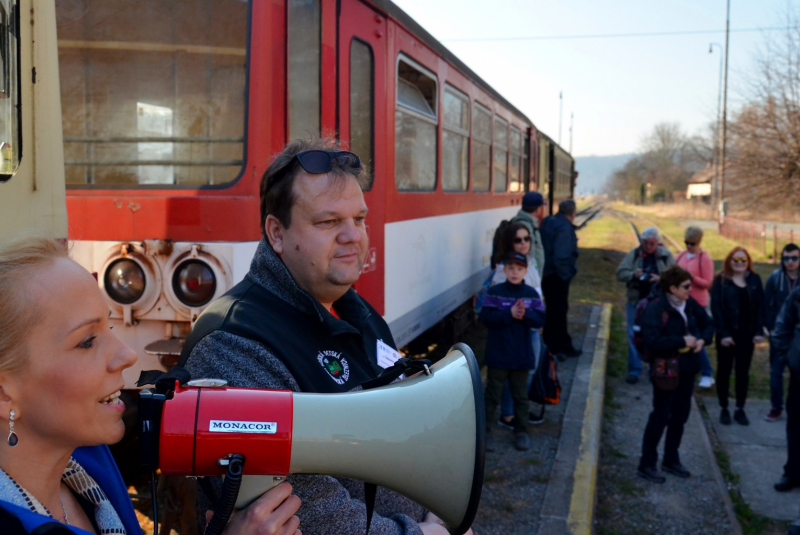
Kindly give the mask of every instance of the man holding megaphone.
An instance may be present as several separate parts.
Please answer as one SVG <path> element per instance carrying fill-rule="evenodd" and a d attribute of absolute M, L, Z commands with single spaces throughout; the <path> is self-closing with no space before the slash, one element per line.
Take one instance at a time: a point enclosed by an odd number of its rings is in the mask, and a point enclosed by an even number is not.
<path fill-rule="evenodd" d="M 187 368 L 193 377 L 212 377 L 227 380 L 229 386 L 288 390 L 313 393 L 342 393 L 351 391 L 377 375 L 401 356 L 396 350 L 390 330 L 380 314 L 351 288 L 359 277 L 369 246 L 365 221 L 368 209 L 362 192 L 366 174 L 357 155 L 340 149 L 333 140 L 314 139 L 291 142 L 266 170 L 261 183 L 261 226 L 263 235 L 246 278 L 204 312 L 187 341 Z M 297 514 L 304 534 L 362 534 L 366 531 L 367 514 L 362 483 L 351 480 L 315 475 L 295 475 L 288 477 L 302 505 Z M 385 489 L 378 490 L 370 534 L 447 534 L 439 519 L 411 500 Z M 320 445 L 319 456 L 325 456 L 325 444 Z M 342 420 L 355 416 L 342 413 Z"/>

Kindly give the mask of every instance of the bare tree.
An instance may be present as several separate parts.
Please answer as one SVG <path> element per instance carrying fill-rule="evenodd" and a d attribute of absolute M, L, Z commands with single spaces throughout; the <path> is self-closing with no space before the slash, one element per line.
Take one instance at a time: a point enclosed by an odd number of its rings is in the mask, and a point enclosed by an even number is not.
<path fill-rule="evenodd" d="M 689 138 L 681 129 L 678 123 L 662 123 L 655 125 L 652 131 L 643 137 L 641 144 L 641 154 L 633 158 L 621 169 L 615 172 L 608 184 L 609 193 L 630 202 L 644 202 L 648 200 L 672 200 L 674 191 L 684 191 L 694 173 L 704 166 L 713 152 L 706 149 L 707 142 L 699 143 L 699 139 Z"/>
<path fill-rule="evenodd" d="M 757 67 L 750 79 L 751 97 L 730 124 L 731 153 L 726 166 L 726 195 L 733 210 L 742 209 L 754 212 L 765 210 L 792 209 L 800 200 L 800 23 L 791 14 L 787 31 L 779 37 L 766 42 L 764 50 L 756 60 Z"/>

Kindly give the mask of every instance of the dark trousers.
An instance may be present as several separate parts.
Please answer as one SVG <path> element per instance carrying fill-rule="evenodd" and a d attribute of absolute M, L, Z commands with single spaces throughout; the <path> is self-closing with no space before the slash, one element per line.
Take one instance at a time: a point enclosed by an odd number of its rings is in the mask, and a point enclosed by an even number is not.
<path fill-rule="evenodd" d="M 574 351 L 571 338 L 567 328 L 567 315 L 569 308 L 568 302 L 570 281 L 565 281 L 556 275 L 546 275 L 541 282 L 546 306 L 545 313 L 545 323 L 543 334 L 545 344 L 555 353 L 568 353 Z"/>
<path fill-rule="evenodd" d="M 653 410 L 650 415 L 644 433 L 640 468 L 656 467 L 658 459 L 657 447 L 665 428 L 667 428 L 664 450 L 663 463 L 668 465 L 680 462 L 678 451 L 681 442 L 685 424 L 688 419 L 690 413 L 695 374 L 681 374 L 677 389 L 670 391 L 665 391 L 653 385 Z"/>
<path fill-rule="evenodd" d="M 736 408 L 743 408 L 747 397 L 749 382 L 749 372 L 752 360 L 754 349 L 753 341 L 741 340 L 735 340 L 735 345 L 728 347 L 721 346 L 718 340 L 716 344 L 718 359 L 716 386 L 720 407 L 724 409 L 728 407 L 729 388 L 731 372 L 735 369 L 736 387 Z"/>
<path fill-rule="evenodd" d="M 779 359 L 774 354 L 773 346 L 771 343 L 770 348 L 770 380 L 771 404 L 772 408 L 779 410 L 783 410 L 784 382 L 784 371 L 788 365 L 785 359 Z"/>
<path fill-rule="evenodd" d="M 788 456 L 786 465 L 784 467 L 784 474 L 790 479 L 796 481 L 800 481 L 800 372 L 790 368 L 790 379 L 788 395 L 786 402 L 787 418 L 786 430 L 787 432 L 787 442 Z"/>
<path fill-rule="evenodd" d="M 496 409 L 500 402 L 504 385 L 507 379 L 514 406 L 514 433 L 527 433 L 527 424 L 529 409 L 529 402 L 527 394 L 527 381 L 530 370 L 510 370 L 487 367 L 487 382 L 485 390 L 485 405 L 487 429 L 490 428 L 495 416 Z"/>

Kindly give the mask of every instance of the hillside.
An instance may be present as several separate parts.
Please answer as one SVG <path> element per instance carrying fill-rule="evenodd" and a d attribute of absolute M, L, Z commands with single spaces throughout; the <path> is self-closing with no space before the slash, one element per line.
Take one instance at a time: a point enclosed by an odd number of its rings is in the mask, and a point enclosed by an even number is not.
<path fill-rule="evenodd" d="M 576 169 L 579 173 L 576 188 L 576 195 L 584 195 L 601 193 L 608 178 L 618 169 L 624 166 L 627 161 L 636 154 L 634 153 L 605 156 L 592 156 L 576 157 Z"/>

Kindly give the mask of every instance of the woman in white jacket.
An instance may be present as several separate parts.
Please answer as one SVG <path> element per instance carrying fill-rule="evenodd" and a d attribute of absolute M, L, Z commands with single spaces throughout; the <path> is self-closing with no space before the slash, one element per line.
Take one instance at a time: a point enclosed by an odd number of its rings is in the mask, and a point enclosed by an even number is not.
<path fill-rule="evenodd" d="M 517 252 L 526 256 L 528 260 L 528 268 L 524 280 L 525 284 L 534 288 L 541 298 L 542 293 L 540 273 L 537 268 L 532 249 L 531 235 L 526 225 L 520 222 L 513 222 L 507 227 L 499 248 L 499 259 L 505 258 L 509 252 Z M 513 403 L 507 382 L 501 399 L 501 415 L 497 423 L 504 427 L 513 429 Z M 531 329 L 531 341 L 537 366 L 541 355 L 541 338 L 539 329 Z M 491 282 L 492 286 L 505 282 L 506 278 L 502 263 L 498 263 Z M 539 424 L 543 422 L 543 417 L 529 411 L 528 424 Z M 533 374 L 532 370 L 528 382 L 530 386 L 530 378 Z"/>

